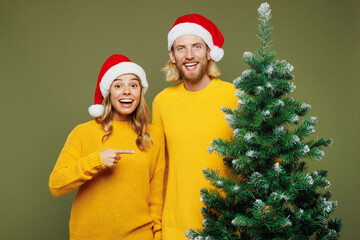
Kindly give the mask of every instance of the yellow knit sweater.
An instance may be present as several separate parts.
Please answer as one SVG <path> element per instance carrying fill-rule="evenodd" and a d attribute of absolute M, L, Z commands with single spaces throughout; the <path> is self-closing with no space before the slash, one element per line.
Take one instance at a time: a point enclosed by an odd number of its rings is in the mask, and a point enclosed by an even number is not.
<path fill-rule="evenodd" d="M 163 187 L 165 163 L 163 132 L 158 128 L 149 124 L 148 131 L 153 141 L 152 147 L 145 152 L 139 150 L 136 145 L 135 140 L 137 136 L 131 127 L 130 122 L 113 121 L 113 133 L 104 144 L 100 143 L 105 131 L 94 120 L 78 125 L 70 134 L 61 152 L 53 171 L 50 176 L 49 185 L 51 193 L 55 196 L 60 196 L 68 193 L 78 188 L 71 211 L 70 226 L 70 240 L 86 239 L 97 240 L 111 239 L 116 240 L 123 239 L 140 240 L 161 239 L 161 216 L 163 204 Z M 117 165 L 113 168 L 105 168 L 101 160 L 100 151 L 108 148 L 134 150 L 136 154 L 123 154 Z"/>
<path fill-rule="evenodd" d="M 206 88 L 196 92 L 190 92 L 186 90 L 183 83 L 167 88 L 157 95 L 153 103 L 153 124 L 161 127 L 165 133 L 168 167 L 168 176 L 164 209 L 163 214 L 163 239 L 168 240 L 174 240 L 187 239 L 183 234 L 190 228 L 201 228 L 203 218 L 200 212 L 200 208 L 204 205 L 200 202 L 200 195 L 199 190 L 204 187 L 211 187 L 208 181 L 204 179 L 202 172 L 203 168 L 208 168 L 219 169 L 221 173 L 224 173 L 225 167 L 221 158 L 214 153 L 210 155 L 206 149 L 215 138 L 230 138 L 232 132 L 220 109 L 223 106 L 235 108 L 238 99 L 234 96 L 235 90 L 232 84 L 214 78 Z"/>

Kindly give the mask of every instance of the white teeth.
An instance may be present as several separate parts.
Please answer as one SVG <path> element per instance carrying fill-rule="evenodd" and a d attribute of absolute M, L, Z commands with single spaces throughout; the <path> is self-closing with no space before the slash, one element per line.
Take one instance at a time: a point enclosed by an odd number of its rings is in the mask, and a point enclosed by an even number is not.
<path fill-rule="evenodd" d="M 134 101 L 130 99 L 124 99 L 119 101 L 121 102 L 119 103 L 131 103 Z"/>
<path fill-rule="evenodd" d="M 196 65 L 198 63 L 188 63 L 184 65 L 188 67 Z"/>

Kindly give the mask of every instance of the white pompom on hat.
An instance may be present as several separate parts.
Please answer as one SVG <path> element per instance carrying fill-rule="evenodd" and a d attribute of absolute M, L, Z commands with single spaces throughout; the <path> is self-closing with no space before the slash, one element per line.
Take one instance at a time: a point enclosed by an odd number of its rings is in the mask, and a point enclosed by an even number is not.
<path fill-rule="evenodd" d="M 104 111 L 104 107 L 102 104 L 103 99 L 107 96 L 112 83 L 115 79 L 121 75 L 126 74 L 133 74 L 140 78 L 143 93 L 145 93 L 149 86 L 147 81 L 145 72 L 140 66 L 135 63 L 131 62 L 126 56 L 118 54 L 114 54 L 107 59 L 103 65 L 100 71 L 97 84 L 96 91 L 95 89 L 94 105 L 91 105 L 88 109 L 90 115 L 95 118 L 103 115 Z"/>
<path fill-rule="evenodd" d="M 168 34 L 168 50 L 170 50 L 175 40 L 179 37 L 186 35 L 194 35 L 202 38 L 207 45 L 210 49 L 210 58 L 217 62 L 221 60 L 224 55 L 224 51 L 222 48 L 224 42 L 224 38 L 220 31 L 214 23 L 206 18 L 198 14 L 189 14 L 180 17 L 176 20 L 173 26 L 170 30 Z"/>

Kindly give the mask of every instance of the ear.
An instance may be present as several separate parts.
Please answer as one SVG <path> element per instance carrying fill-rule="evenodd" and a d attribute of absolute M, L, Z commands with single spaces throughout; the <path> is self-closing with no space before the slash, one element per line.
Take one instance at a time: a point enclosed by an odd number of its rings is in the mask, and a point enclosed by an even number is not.
<path fill-rule="evenodd" d="M 168 50 L 169 55 L 170 57 L 170 61 L 175 64 L 176 62 L 173 51 L 172 50 Z"/>
<path fill-rule="evenodd" d="M 210 51 L 211 51 L 209 47 L 207 47 L 207 60 L 210 61 L 211 60 Z"/>

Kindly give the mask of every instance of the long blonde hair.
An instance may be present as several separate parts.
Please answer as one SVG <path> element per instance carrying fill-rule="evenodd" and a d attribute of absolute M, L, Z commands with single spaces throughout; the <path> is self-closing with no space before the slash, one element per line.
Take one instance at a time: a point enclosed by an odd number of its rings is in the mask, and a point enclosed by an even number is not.
<path fill-rule="evenodd" d="M 145 100 L 143 91 L 141 89 L 141 94 L 139 104 L 135 110 L 130 116 L 132 128 L 137 135 L 136 144 L 141 151 L 146 151 L 147 148 L 149 148 L 152 142 L 151 138 L 147 131 L 148 123 L 149 118 L 150 114 Z M 109 91 L 108 95 L 105 97 L 104 102 L 105 111 L 101 117 L 95 118 L 96 122 L 102 125 L 102 127 L 105 133 L 102 139 L 102 144 L 109 138 L 112 133 L 113 129 L 112 120 L 114 110 L 111 104 L 111 96 Z M 140 84 L 141 86 L 141 82 L 139 80 Z"/>
<path fill-rule="evenodd" d="M 175 64 L 169 60 L 168 63 L 167 62 L 162 70 L 165 74 L 165 80 L 169 82 L 182 81 L 180 78 L 180 74 Z M 207 69 L 207 73 L 211 79 L 218 77 L 221 73 L 218 67 L 217 66 L 215 61 L 211 59 L 208 64 Z"/>

